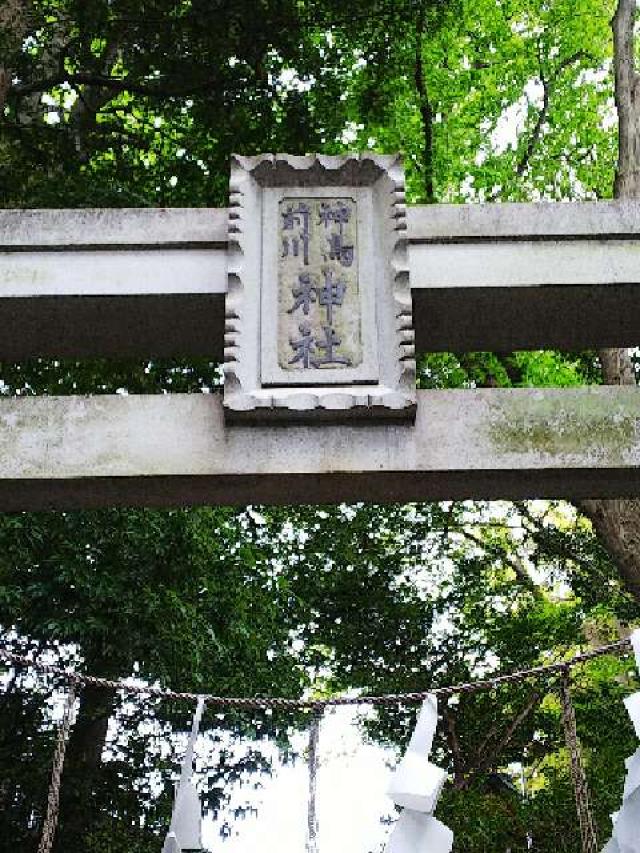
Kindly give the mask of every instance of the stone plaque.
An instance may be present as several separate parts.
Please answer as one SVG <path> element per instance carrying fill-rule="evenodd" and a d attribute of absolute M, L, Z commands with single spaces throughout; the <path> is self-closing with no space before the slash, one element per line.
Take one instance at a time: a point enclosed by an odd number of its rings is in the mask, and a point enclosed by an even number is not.
<path fill-rule="evenodd" d="M 249 158 L 233 157 L 231 178 L 225 352 L 225 414 L 229 421 L 261 421 L 271 418 L 302 422 L 324 419 L 410 417 L 415 414 L 415 367 L 406 238 L 403 172 L 399 157 L 371 155 L 342 157 L 265 155 Z"/>

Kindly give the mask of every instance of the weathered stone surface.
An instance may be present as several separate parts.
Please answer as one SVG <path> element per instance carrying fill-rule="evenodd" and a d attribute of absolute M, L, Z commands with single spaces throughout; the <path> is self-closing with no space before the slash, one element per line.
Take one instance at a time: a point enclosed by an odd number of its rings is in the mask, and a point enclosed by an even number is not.
<path fill-rule="evenodd" d="M 276 370 L 268 363 L 264 366 L 286 383 L 296 381 L 306 384 L 326 383 L 327 369 L 343 371 L 349 368 L 359 368 L 363 361 L 362 300 L 372 296 L 367 289 L 360 289 L 357 229 L 357 202 L 353 197 L 321 197 L 283 198 L 279 204 L 279 245 L 277 293 L 270 297 L 277 300 L 277 336 L 263 335 L 263 345 L 272 349 L 277 340 L 277 359 L 270 353 L 270 360 L 277 363 Z M 373 323 L 376 314 L 371 312 Z"/>
<path fill-rule="evenodd" d="M 70 357 L 103 356 L 206 356 L 221 359 L 224 324 L 224 294 L 226 290 L 226 210 L 186 209 L 85 210 L 0 210 L 0 358 L 16 360 L 37 356 Z"/>
<path fill-rule="evenodd" d="M 640 236 L 640 205 L 634 200 L 605 200 L 596 202 L 493 203 L 460 205 L 444 204 L 411 207 L 408 211 L 408 228 L 414 240 L 424 241 L 489 239 L 495 241 L 503 239 L 546 240 L 555 239 L 572 240 L 578 238 L 627 238 Z"/>
<path fill-rule="evenodd" d="M 208 246 L 225 248 L 227 237 L 227 213 L 226 209 L 185 208 L 99 209 L 86 208 L 82 209 L 0 209 L 0 245 L 15 250 L 36 250 L 40 247 L 72 250 L 76 248 L 135 247 Z"/>
<path fill-rule="evenodd" d="M 156 296 L 207 295 L 215 291 L 211 282 L 223 281 L 225 273 L 225 253 L 191 246 L 179 249 L 159 247 L 152 249 L 131 248 L 124 251 L 107 248 L 102 250 L 75 249 L 71 252 L 46 250 L 35 252 L 13 252 L 0 253 L 0 298 L 79 297 Z"/>
<path fill-rule="evenodd" d="M 502 350 L 551 347 L 570 349 L 637 345 L 640 326 L 640 265 L 636 261 L 640 239 L 640 203 L 632 201 L 561 204 L 439 205 L 407 209 L 410 272 L 417 350 Z M 222 360 L 227 253 L 227 210 L 113 210 L 0 210 L 0 357 L 123 355 L 147 356 L 204 355 Z"/>
<path fill-rule="evenodd" d="M 24 398 L 0 400 L 0 510 L 113 505 L 178 505 L 191 503 L 334 502 L 345 500 L 400 501 L 465 498 L 581 497 L 637 494 L 640 489 L 640 390 L 632 388 L 594 387 L 575 389 L 420 391 L 416 424 L 268 427 L 225 425 L 220 397 L 209 395 L 125 396 L 85 398 Z"/>
<path fill-rule="evenodd" d="M 638 280 L 639 245 L 636 241 L 593 238 L 568 241 L 559 240 L 478 242 L 424 243 L 411 245 L 411 267 L 415 272 L 415 288 L 445 289 L 453 286 L 463 288 L 534 288 L 546 285 L 565 286 L 596 285 L 620 285 Z"/>

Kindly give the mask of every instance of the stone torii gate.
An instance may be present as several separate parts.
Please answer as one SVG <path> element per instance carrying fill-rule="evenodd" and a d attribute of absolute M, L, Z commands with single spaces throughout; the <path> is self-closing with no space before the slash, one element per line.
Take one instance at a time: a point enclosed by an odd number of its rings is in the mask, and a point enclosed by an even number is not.
<path fill-rule="evenodd" d="M 203 356 L 226 361 L 225 395 L 180 395 L 8 398 L 0 400 L 0 510 L 14 510 L 132 505 L 164 506 L 200 503 L 383 501 L 484 498 L 633 496 L 640 492 L 640 390 L 627 387 L 414 391 L 413 336 L 417 352 L 634 346 L 640 339 L 640 204 L 631 202 L 414 206 L 405 209 L 402 167 L 395 157 L 265 157 L 233 159 L 230 209 L 0 210 L 0 357 Z"/>

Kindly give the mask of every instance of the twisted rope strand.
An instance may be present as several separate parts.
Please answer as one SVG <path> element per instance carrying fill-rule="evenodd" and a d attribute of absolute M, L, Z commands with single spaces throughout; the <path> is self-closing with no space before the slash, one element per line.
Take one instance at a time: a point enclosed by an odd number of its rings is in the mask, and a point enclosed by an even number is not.
<path fill-rule="evenodd" d="M 72 723 L 73 711 L 76 698 L 76 689 L 73 680 L 69 687 L 65 704 L 63 716 L 59 729 L 53 761 L 51 778 L 47 803 L 47 809 L 40 841 L 38 848 L 38 853 L 50 853 L 54 840 L 58 822 L 61 782 L 68 738 Z"/>
<path fill-rule="evenodd" d="M 494 689 L 499 686 L 562 673 L 578 665 L 608 654 L 621 653 L 630 650 L 630 641 L 625 639 L 580 653 L 568 660 L 531 668 L 490 678 L 414 692 L 394 693 L 375 696 L 339 697 L 315 700 L 309 700 L 280 697 L 227 697 L 189 692 L 179 692 L 159 687 L 128 684 L 121 680 L 113 680 L 78 673 L 53 665 L 35 663 L 28 657 L 16 654 L 4 648 L 0 648 L 0 658 L 10 663 L 74 682 L 79 685 L 90 685 L 100 688 L 118 690 L 132 694 L 141 694 L 162 699 L 196 701 L 202 697 L 208 705 L 249 709 L 320 710 L 328 707 L 365 705 L 380 706 L 402 703 L 416 703 L 424 701 L 427 696 L 432 694 L 442 697 Z"/>
<path fill-rule="evenodd" d="M 309 728 L 308 765 L 308 798 L 307 821 L 307 834 L 306 853 L 318 853 L 318 843 L 317 839 L 318 831 L 317 804 L 316 800 L 317 788 L 317 776 L 319 764 L 319 746 L 320 728 L 322 716 L 322 710 L 316 710 L 313 715 L 312 721 Z"/>
<path fill-rule="evenodd" d="M 566 743 L 570 757 L 571 774 L 574 791 L 579 822 L 583 853 L 597 853 L 598 849 L 597 831 L 591 805 L 591 798 L 586 774 L 582 760 L 581 748 L 577 733 L 575 710 L 571 699 L 569 670 L 565 670 L 561 679 L 559 688 L 562 707 L 562 716 Z"/>

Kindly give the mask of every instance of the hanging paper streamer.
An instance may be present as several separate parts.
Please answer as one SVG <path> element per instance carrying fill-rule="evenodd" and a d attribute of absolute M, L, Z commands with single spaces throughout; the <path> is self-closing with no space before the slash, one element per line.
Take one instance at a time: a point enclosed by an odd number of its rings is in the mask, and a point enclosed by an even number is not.
<path fill-rule="evenodd" d="M 425 700 L 420 711 L 415 729 L 405 755 L 394 772 L 388 793 L 396 805 L 403 807 L 403 811 L 397 821 L 386 848 L 386 853 L 450 853 L 453 845 L 453 832 L 433 816 L 439 798 L 446 779 L 446 773 L 428 760 L 437 726 L 437 698 L 431 694 Z"/>
<path fill-rule="evenodd" d="M 182 853 L 181 848 L 179 844 L 176 836 L 174 832 L 169 832 L 165 840 L 163 847 L 163 853 Z"/>
<path fill-rule="evenodd" d="M 192 781 L 195 744 L 197 739 L 201 720 L 205 705 L 205 698 L 199 697 L 192 725 L 192 730 L 189 738 L 185 755 L 182 763 L 180 778 L 176 792 L 170 828 L 164 844 L 162 853 L 183 853 L 183 851 L 202 851 L 201 833 L 202 813 L 200 799 Z"/>
<path fill-rule="evenodd" d="M 314 713 L 309 732 L 308 763 L 309 776 L 307 830 L 306 853 L 318 853 L 318 823 L 316 803 L 317 777 L 319 765 L 319 747 L 320 729 L 323 712 L 319 710 Z"/>
<path fill-rule="evenodd" d="M 621 810 L 612 816 L 614 826 L 612 837 L 604 848 L 602 853 L 640 853 L 640 748 L 625 762 L 627 773 Z M 626 698 L 624 703 L 635 728 L 636 734 L 640 739 L 640 691 Z M 635 655 L 637 667 L 640 671 L 640 628 L 632 634 L 631 641 Z"/>

